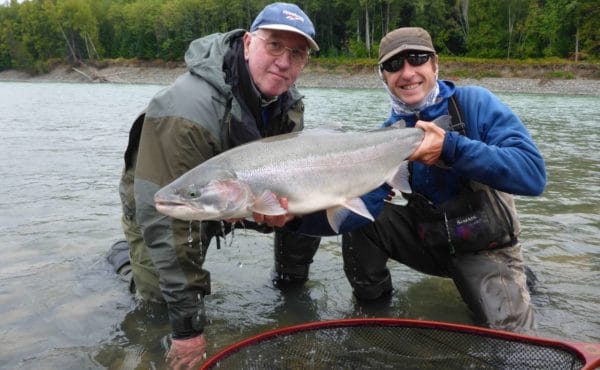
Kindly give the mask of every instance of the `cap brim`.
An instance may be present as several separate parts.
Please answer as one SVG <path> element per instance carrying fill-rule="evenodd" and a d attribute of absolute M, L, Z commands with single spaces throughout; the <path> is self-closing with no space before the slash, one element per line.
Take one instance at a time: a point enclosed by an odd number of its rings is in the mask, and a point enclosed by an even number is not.
<path fill-rule="evenodd" d="M 422 51 L 430 52 L 435 54 L 435 50 L 426 46 L 421 45 L 417 45 L 405 44 L 395 49 L 394 49 L 386 54 L 379 60 L 379 64 L 383 63 L 399 53 L 405 51 L 409 50 Z"/>
<path fill-rule="evenodd" d="M 297 28 L 287 25 L 281 24 L 270 24 L 266 25 L 262 25 L 257 28 L 261 29 L 265 29 L 285 31 L 292 32 L 299 34 L 305 37 L 307 40 L 311 49 L 312 49 L 318 52 L 319 48 L 316 42 L 307 34 L 303 32 Z"/>

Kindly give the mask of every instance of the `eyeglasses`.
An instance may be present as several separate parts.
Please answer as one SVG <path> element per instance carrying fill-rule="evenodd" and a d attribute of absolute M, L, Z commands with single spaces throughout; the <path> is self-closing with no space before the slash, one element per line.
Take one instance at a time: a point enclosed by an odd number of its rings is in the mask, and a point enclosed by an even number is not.
<path fill-rule="evenodd" d="M 396 56 L 392 59 L 388 60 L 381 64 L 381 69 L 390 72 L 396 72 L 402 69 L 404 65 L 405 59 L 411 66 L 415 67 L 420 66 L 426 63 L 433 55 L 432 53 L 408 53 L 406 54 L 401 54 Z"/>
<path fill-rule="evenodd" d="M 308 62 L 309 54 L 310 54 L 309 50 L 297 48 L 290 48 L 285 46 L 282 42 L 278 41 L 272 41 L 262 37 L 256 34 L 251 35 L 265 42 L 265 48 L 268 54 L 275 57 L 282 56 L 287 49 L 290 56 L 291 62 L 296 66 L 304 66 Z"/>

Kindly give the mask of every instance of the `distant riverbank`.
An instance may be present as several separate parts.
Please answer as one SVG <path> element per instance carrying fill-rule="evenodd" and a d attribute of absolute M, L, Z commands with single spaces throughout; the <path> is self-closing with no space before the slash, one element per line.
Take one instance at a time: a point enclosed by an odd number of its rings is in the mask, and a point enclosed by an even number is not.
<path fill-rule="evenodd" d="M 181 74 L 185 72 L 185 67 L 179 66 L 109 65 L 103 68 L 96 68 L 87 66 L 73 67 L 65 65 L 59 65 L 48 73 L 33 76 L 21 71 L 9 70 L 0 72 L 0 81 L 48 82 L 95 83 L 156 84 L 167 85 L 171 83 Z M 541 78 L 507 77 L 463 78 L 452 76 L 451 72 L 446 78 L 454 81 L 459 85 L 477 85 L 485 87 L 494 92 L 546 93 L 551 94 L 590 95 L 600 95 L 600 80 L 594 79 L 551 79 Z M 350 71 L 338 68 L 334 70 L 329 70 L 309 65 L 301 75 L 297 82 L 297 87 L 348 88 L 381 88 L 381 83 L 374 68 L 363 68 L 357 71 Z M 444 70 L 443 64 L 440 69 Z"/>

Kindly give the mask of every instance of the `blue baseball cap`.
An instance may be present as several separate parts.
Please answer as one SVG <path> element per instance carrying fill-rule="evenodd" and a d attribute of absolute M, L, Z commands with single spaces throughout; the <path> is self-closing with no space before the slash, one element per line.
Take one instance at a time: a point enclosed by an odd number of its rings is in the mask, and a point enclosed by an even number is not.
<path fill-rule="evenodd" d="M 250 31 L 253 32 L 259 29 L 265 29 L 287 31 L 296 33 L 306 37 L 311 49 L 318 51 L 319 47 L 313 38 L 315 35 L 315 30 L 311 21 L 308 17 L 297 5 L 289 3 L 277 2 L 266 6 L 258 15 L 251 26 Z"/>

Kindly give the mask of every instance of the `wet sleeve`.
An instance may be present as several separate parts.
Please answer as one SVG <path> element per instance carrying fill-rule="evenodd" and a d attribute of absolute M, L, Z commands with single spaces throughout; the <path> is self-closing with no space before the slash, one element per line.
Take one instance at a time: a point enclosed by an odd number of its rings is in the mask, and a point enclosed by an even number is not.
<path fill-rule="evenodd" d="M 158 270 L 160 289 L 167 304 L 174 338 L 187 338 L 202 332 L 203 328 L 203 296 L 210 293 L 209 272 L 203 268 L 204 253 L 200 245 L 200 231 L 197 224 L 170 218 L 159 213 L 154 206 L 153 195 L 162 187 L 211 155 L 210 136 L 194 123 L 180 117 L 147 117 L 142 130 L 134 184 L 136 211 L 136 219 L 142 231 L 145 243 L 153 265 Z"/>

